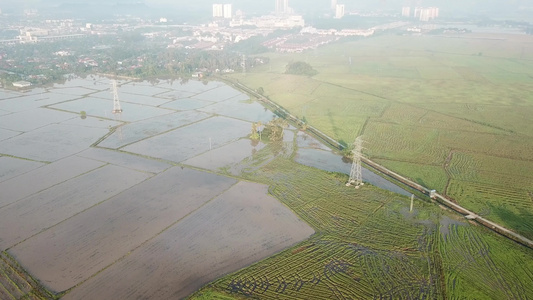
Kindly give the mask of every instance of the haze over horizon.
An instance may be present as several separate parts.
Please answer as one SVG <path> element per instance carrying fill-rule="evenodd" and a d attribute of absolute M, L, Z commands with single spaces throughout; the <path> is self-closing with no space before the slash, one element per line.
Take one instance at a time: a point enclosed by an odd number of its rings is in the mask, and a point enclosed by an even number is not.
<path fill-rule="evenodd" d="M 210 11 L 212 3 L 232 3 L 235 10 L 240 9 L 248 13 L 266 13 L 274 10 L 274 0 L 262 0 L 258 1 L 238 0 L 196 0 L 192 6 L 189 1 L 180 0 L 176 1 L 168 0 L 94 0 L 90 1 L 78 0 L 5 0 L 0 6 L 3 12 L 17 11 L 21 9 L 48 9 L 56 7 L 99 7 L 103 6 L 110 7 L 142 7 L 145 12 L 164 12 L 178 14 L 188 11 Z M 454 14 L 477 16 L 484 16 L 494 18 L 504 18 L 510 15 L 528 16 L 528 12 L 533 11 L 533 5 L 531 1 L 521 0 L 506 1 L 502 0 L 416 0 L 363 0 L 359 1 L 347 0 L 339 0 L 338 4 L 345 4 L 348 11 L 377 9 L 384 10 L 397 10 L 403 6 L 431 6 L 440 7 L 442 16 L 450 16 Z M 306 13 L 327 10 L 330 6 L 330 0 L 289 0 L 289 5 L 298 13 Z"/>

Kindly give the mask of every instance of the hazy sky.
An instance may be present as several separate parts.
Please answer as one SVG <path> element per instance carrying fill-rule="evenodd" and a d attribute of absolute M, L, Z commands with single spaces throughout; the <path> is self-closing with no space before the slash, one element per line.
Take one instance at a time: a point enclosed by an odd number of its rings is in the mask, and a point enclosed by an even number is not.
<path fill-rule="evenodd" d="M 201 11 L 210 11 L 212 3 L 229 3 L 233 4 L 234 9 L 241 9 L 248 12 L 266 12 L 274 10 L 274 6 L 275 0 L 163 0 L 0 0 L 0 9 L 6 11 L 12 7 L 38 8 L 51 7 L 66 3 L 72 3 L 95 6 L 114 5 L 117 3 L 143 3 L 150 7 L 162 9 L 162 8 Z M 443 15 L 448 12 L 483 13 L 487 13 L 496 16 L 501 12 L 507 12 L 521 8 L 529 8 L 529 11 L 533 12 L 533 0 L 337 0 L 339 4 L 345 4 L 347 10 L 366 9 L 375 9 L 377 8 L 386 10 L 397 9 L 403 6 L 435 6 L 440 8 Z M 327 9 L 330 5 L 330 0 L 289 0 L 289 5 L 294 8 L 296 12 Z"/>

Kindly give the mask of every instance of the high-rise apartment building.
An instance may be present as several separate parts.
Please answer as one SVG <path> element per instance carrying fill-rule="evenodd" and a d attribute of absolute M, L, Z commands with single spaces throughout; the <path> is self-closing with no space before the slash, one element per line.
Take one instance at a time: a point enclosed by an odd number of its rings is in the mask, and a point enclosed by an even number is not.
<path fill-rule="evenodd" d="M 410 7 L 403 7 L 402 10 L 402 17 L 410 17 L 410 13 L 411 9 Z"/>
<path fill-rule="evenodd" d="M 414 12 L 414 13 L 413 17 L 418 19 L 420 18 L 421 12 L 423 8 L 421 7 L 415 7 Z"/>
<path fill-rule="evenodd" d="M 223 17 L 227 19 L 231 19 L 232 17 L 232 4 L 224 4 L 223 9 Z"/>
<path fill-rule="evenodd" d="M 335 11 L 336 9 L 337 4 L 337 0 L 331 0 L 331 10 Z"/>
<path fill-rule="evenodd" d="M 213 4 L 213 17 L 216 18 L 223 17 L 224 15 L 223 4 Z"/>
<path fill-rule="evenodd" d="M 345 14 L 345 8 L 344 4 L 337 4 L 336 7 L 335 14 L 335 18 L 338 19 L 343 18 Z"/>
<path fill-rule="evenodd" d="M 434 19 L 438 17 L 439 15 L 439 8 L 434 7 L 430 7 L 428 8 L 417 8 L 418 10 L 418 14 L 416 9 L 415 11 L 415 16 L 413 16 L 421 21 L 429 21 Z"/>
<path fill-rule="evenodd" d="M 288 0 L 275 0 L 275 12 L 278 13 L 288 13 L 289 11 L 289 9 Z"/>

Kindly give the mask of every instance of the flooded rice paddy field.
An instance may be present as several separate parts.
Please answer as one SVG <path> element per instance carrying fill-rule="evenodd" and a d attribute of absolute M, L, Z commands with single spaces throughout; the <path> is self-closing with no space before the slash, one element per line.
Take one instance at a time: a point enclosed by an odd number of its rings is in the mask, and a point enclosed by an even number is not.
<path fill-rule="evenodd" d="M 55 293 L 65 292 L 69 299 L 156 298 L 184 297 L 211 280 L 254 263 L 308 238 L 314 231 L 277 200 L 268 195 L 268 187 L 225 176 L 224 170 L 251 158 L 266 145 L 248 140 L 252 122 L 268 122 L 275 115 L 244 94 L 221 82 L 165 81 L 156 83 L 120 81 L 118 91 L 123 112 L 112 115 L 113 101 L 109 80 L 101 77 L 73 79 L 49 89 L 34 89 L 26 92 L 0 91 L 0 250 L 8 252 L 33 276 Z M 284 143 L 299 145 L 296 161 L 312 166 L 344 172 L 350 167 L 315 140 L 289 127 L 284 137 Z"/>
<path fill-rule="evenodd" d="M 240 182 L 208 203 L 201 209 L 186 217 L 179 223 L 148 242 L 140 249 L 86 282 L 65 297 L 65 299 L 94 299 L 95 295 L 99 299 L 129 299 L 133 298 L 178 299 L 185 297 L 205 284 L 231 271 L 245 267 L 312 235 L 314 231 L 306 224 L 295 216 L 289 209 L 267 194 L 267 186 L 246 182 Z"/>
<path fill-rule="evenodd" d="M 246 182 L 211 172 L 247 159 L 266 145 L 248 140 L 252 122 L 269 120 L 274 115 L 238 91 L 220 82 L 198 82 L 153 84 L 121 81 L 118 87 L 123 113 L 112 115 L 113 101 L 108 79 L 96 77 L 84 79 L 78 78 L 49 89 L 36 89 L 25 92 L 1 91 L 0 103 L 0 249 L 12 255 L 33 276 L 55 293 L 65 293 L 74 299 L 126 294 L 133 298 L 161 295 L 186 295 L 219 276 L 239 269 L 308 238 L 314 231 L 278 201 L 268 195 L 268 187 Z M 102 289 L 102 282 L 109 282 L 109 289 Z"/>

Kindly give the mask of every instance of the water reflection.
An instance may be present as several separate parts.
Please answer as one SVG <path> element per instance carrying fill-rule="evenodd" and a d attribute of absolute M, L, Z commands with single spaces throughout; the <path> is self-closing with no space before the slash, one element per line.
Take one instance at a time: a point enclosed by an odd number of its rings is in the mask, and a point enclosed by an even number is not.
<path fill-rule="evenodd" d="M 297 140 L 298 146 L 297 153 L 295 157 L 295 161 L 301 164 L 312 167 L 331 172 L 337 172 L 346 174 L 350 174 L 351 165 L 351 161 L 331 151 L 314 138 L 299 131 Z M 363 176 L 363 181 L 383 189 L 407 196 L 412 195 L 409 192 L 365 168 L 362 168 Z"/>

